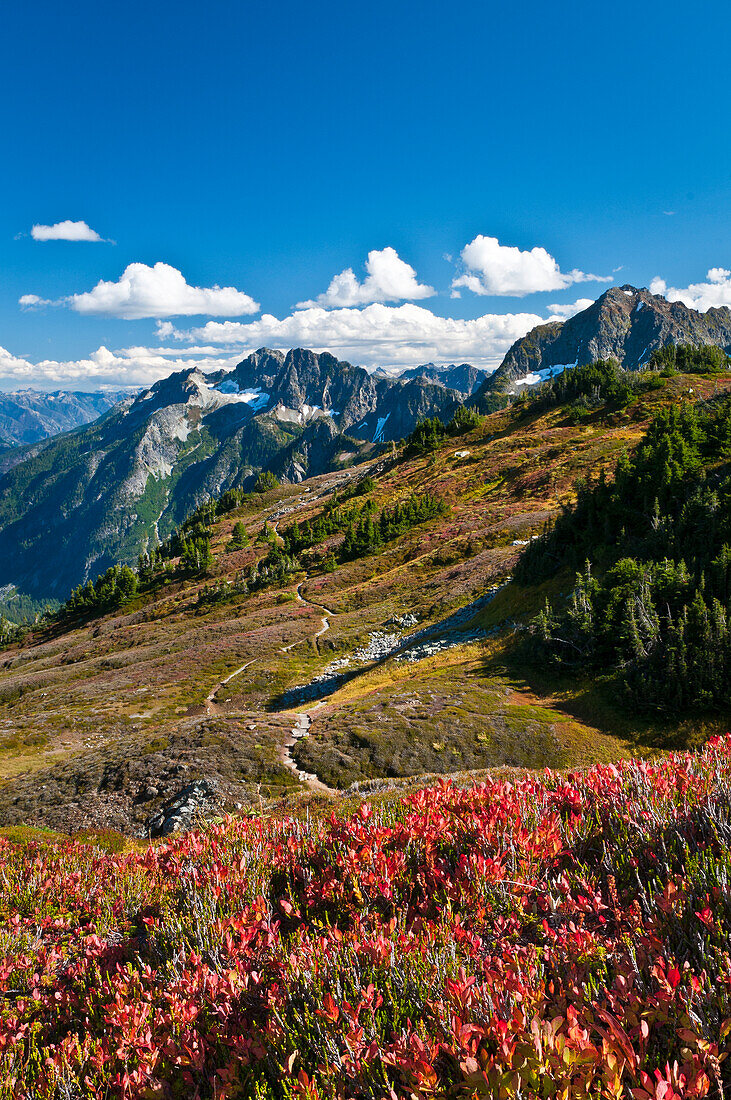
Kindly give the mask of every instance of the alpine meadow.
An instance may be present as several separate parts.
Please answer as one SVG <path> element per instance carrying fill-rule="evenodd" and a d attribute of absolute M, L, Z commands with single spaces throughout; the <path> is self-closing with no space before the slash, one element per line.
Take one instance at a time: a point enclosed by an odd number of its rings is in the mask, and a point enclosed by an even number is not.
<path fill-rule="evenodd" d="M 0 1024 L 0 1100 L 726 1100 L 731 1096 L 731 156 L 726 142 L 728 11 L 718 1 L 624 12 L 567 5 L 317 3 L 101 6 L 43 1 L 4 20 L 0 113 L 7 168 L 0 180 Z"/>

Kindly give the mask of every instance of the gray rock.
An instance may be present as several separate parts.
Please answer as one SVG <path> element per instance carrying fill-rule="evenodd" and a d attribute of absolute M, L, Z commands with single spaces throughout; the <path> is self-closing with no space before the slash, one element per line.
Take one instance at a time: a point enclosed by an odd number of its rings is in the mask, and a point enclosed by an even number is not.
<path fill-rule="evenodd" d="M 154 838 L 167 836 L 176 832 L 188 830 L 204 822 L 207 818 L 220 815 L 222 808 L 215 780 L 203 778 L 195 781 L 182 788 L 177 794 L 165 802 L 145 823 L 141 834 Z"/>

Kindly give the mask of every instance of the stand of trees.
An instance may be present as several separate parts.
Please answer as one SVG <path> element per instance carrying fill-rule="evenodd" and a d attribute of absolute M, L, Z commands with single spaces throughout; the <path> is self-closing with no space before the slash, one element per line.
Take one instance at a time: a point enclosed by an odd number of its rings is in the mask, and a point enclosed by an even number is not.
<path fill-rule="evenodd" d="M 69 598 L 57 614 L 59 619 L 73 616 L 102 614 L 118 609 L 121 605 L 134 597 L 138 590 L 138 576 L 127 566 L 114 565 L 93 582 L 90 580 L 74 589 Z"/>
<path fill-rule="evenodd" d="M 652 353 L 650 359 L 650 369 L 671 372 L 675 371 L 682 373 L 718 373 L 727 372 L 731 364 L 727 355 L 721 348 L 714 346 L 676 345 L 668 344 Z"/>
<path fill-rule="evenodd" d="M 90 580 L 74 589 L 68 599 L 50 619 L 61 623 L 80 617 L 91 618 L 117 610 L 136 596 L 141 587 L 151 588 L 162 579 L 173 579 L 207 574 L 214 562 L 211 546 L 210 528 L 216 520 L 252 499 L 251 495 L 240 489 L 230 489 L 216 500 L 207 500 L 194 510 L 166 540 L 157 547 L 152 547 L 139 556 L 136 571 L 127 566 L 114 565 L 94 581 Z"/>
<path fill-rule="evenodd" d="M 406 455 L 419 455 L 426 454 L 436 449 L 450 436 L 456 436 L 472 429 L 479 425 L 481 418 L 479 414 L 475 409 L 464 406 L 459 406 L 450 422 L 446 425 L 437 417 L 427 418 L 419 422 L 406 440 Z"/>
<path fill-rule="evenodd" d="M 439 497 L 427 493 L 412 495 L 405 500 L 383 509 L 378 513 L 372 499 L 345 509 L 334 501 L 311 522 L 307 520 L 301 525 L 296 521 L 281 532 L 281 544 L 272 530 L 270 537 L 270 548 L 266 556 L 252 566 L 247 583 L 249 592 L 272 584 L 283 585 L 292 573 L 300 571 L 302 567 L 299 555 L 318 546 L 334 535 L 344 534 L 339 547 L 326 553 L 320 560 L 319 566 L 326 571 L 334 568 L 337 564 L 367 556 L 418 525 L 445 513 L 448 509 L 446 503 Z"/>
<path fill-rule="evenodd" d="M 615 359 L 598 360 L 586 365 L 567 369 L 544 383 L 525 391 L 513 404 L 533 412 L 559 405 L 567 405 L 570 413 L 579 418 L 592 411 L 608 405 L 616 409 L 624 408 L 642 393 L 662 388 L 665 377 L 678 373 L 716 374 L 728 371 L 731 362 L 723 350 L 714 346 L 668 345 L 651 353 L 647 369 L 636 371 L 624 371 Z"/>
<path fill-rule="evenodd" d="M 672 406 L 659 412 L 634 455 L 620 459 L 612 482 L 604 478 L 581 489 L 575 506 L 565 511 L 552 529 L 527 547 L 514 574 L 519 583 L 536 583 L 569 566 L 579 570 L 571 597 L 565 605 L 547 604 L 531 627 L 538 650 L 562 667 L 594 667 L 615 670 L 623 680 L 629 701 L 637 707 L 676 713 L 731 704 L 731 472 L 731 397 L 725 395 L 697 406 Z"/>
<path fill-rule="evenodd" d="M 251 543 L 243 521 L 238 520 L 234 525 L 230 542 L 228 548 L 230 550 L 237 550 L 245 548 Z"/>
<path fill-rule="evenodd" d="M 22 625 L 9 621 L 6 617 L 4 613 L 0 613 L 0 647 L 6 647 L 14 642 L 22 639 L 26 634 L 28 629 L 27 625 Z"/>
<path fill-rule="evenodd" d="M 559 406 L 566 406 L 569 416 L 577 420 L 593 411 L 609 406 L 615 409 L 625 408 L 642 393 L 661 388 L 665 385 L 657 370 L 626 371 L 613 359 L 595 361 L 589 364 L 568 369 L 543 383 L 523 392 L 514 403 L 516 408 L 535 413 Z"/>
<path fill-rule="evenodd" d="M 218 518 L 235 510 L 252 499 L 252 495 L 240 489 L 229 489 L 218 499 L 209 499 L 196 508 L 163 543 L 144 552 L 138 559 L 137 572 L 142 583 L 149 584 L 165 573 L 171 576 L 189 576 L 208 572 L 213 563 L 210 538 L 210 528 Z M 169 563 L 174 559 L 180 559 L 177 568 L 172 570 Z"/>

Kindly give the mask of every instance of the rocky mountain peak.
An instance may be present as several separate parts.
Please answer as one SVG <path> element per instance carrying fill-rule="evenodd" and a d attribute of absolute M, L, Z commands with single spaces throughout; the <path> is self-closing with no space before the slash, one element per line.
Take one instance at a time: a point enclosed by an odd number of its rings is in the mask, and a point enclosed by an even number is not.
<path fill-rule="evenodd" d="M 653 351 L 668 344 L 716 345 L 731 351 L 731 310 L 724 306 L 702 314 L 680 302 L 672 302 L 645 289 L 626 284 L 607 290 L 587 308 L 564 322 L 555 321 L 536 327 L 512 346 L 497 371 L 488 379 L 479 392 L 514 392 L 522 385 L 538 382 L 549 376 L 552 370 L 584 364 L 597 359 L 615 358 L 624 369 L 636 370 L 646 365 Z"/>

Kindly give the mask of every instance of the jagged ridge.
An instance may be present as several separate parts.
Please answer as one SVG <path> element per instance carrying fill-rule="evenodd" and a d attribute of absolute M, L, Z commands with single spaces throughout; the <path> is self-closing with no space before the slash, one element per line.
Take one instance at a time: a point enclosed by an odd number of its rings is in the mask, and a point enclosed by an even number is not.
<path fill-rule="evenodd" d="M 616 358 L 624 369 L 637 370 L 647 363 L 653 351 L 668 344 L 716 345 L 731 351 L 731 311 L 728 307 L 712 308 L 703 314 L 679 302 L 671 302 L 644 289 L 625 285 L 611 288 L 586 309 L 564 322 L 551 322 L 533 329 L 510 348 L 499 368 L 482 386 L 477 395 L 515 390 L 515 382 L 557 367 L 581 365 L 600 359 Z"/>

